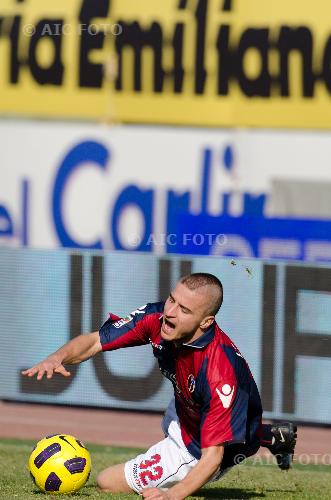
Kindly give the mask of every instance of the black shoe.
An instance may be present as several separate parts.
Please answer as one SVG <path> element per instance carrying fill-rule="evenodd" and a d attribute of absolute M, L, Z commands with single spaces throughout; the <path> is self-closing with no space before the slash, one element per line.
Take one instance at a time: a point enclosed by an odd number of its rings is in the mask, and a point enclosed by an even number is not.
<path fill-rule="evenodd" d="M 286 423 L 272 424 L 271 431 L 273 436 L 272 440 L 272 444 L 267 447 L 276 458 L 278 466 L 282 470 L 288 470 L 291 466 L 293 460 L 293 456 L 296 443 L 297 435 L 297 426 L 290 422 L 284 422 Z"/>

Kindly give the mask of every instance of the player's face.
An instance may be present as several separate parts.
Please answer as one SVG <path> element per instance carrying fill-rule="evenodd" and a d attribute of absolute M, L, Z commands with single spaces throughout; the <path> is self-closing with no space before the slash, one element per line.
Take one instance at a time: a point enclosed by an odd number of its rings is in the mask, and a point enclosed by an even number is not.
<path fill-rule="evenodd" d="M 203 334 L 204 329 L 208 328 L 213 321 L 215 317 L 206 314 L 209 305 L 210 299 L 208 292 L 208 287 L 202 287 L 196 290 L 191 290 L 181 283 L 178 283 L 175 288 L 170 294 L 165 304 L 163 320 L 161 330 L 161 336 L 164 340 L 173 341 L 180 340 L 188 342 L 194 340 Z"/>

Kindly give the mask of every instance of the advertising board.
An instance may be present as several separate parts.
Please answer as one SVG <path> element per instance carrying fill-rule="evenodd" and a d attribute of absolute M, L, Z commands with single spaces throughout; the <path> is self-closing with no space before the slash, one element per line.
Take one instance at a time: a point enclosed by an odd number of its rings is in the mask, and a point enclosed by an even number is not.
<path fill-rule="evenodd" d="M 53 248 L 61 247 L 99 249 L 132 250 L 161 254 L 172 253 L 227 255 L 246 257 L 278 258 L 315 261 L 331 259 L 331 205 L 330 200 L 331 172 L 329 165 L 331 142 L 328 133 L 212 130 L 157 128 L 138 126 L 104 126 L 100 125 L 26 122 L 3 120 L 0 124 L 2 163 L 0 175 L 0 244 Z M 275 190 L 275 185 L 284 187 Z"/>
<path fill-rule="evenodd" d="M 137 347 L 101 354 L 83 364 L 70 367 L 71 378 L 58 377 L 41 382 L 21 376 L 21 370 L 31 366 L 72 338 L 83 332 L 96 331 L 106 319 L 109 311 L 123 317 L 140 313 L 144 304 L 166 299 L 179 277 L 190 272 L 208 272 L 217 275 L 222 281 L 224 289 L 224 302 L 216 318 L 218 323 L 237 345 L 249 364 L 262 396 L 265 418 L 289 419 L 331 424 L 331 401 L 329 395 L 331 364 L 331 333 L 329 317 L 331 290 L 331 269 L 326 266 L 310 266 L 283 262 L 271 264 L 255 260 L 238 260 L 210 257 L 185 258 L 174 256 L 163 258 L 154 255 L 123 252 L 71 252 L 67 251 L 0 248 L 0 313 L 2 320 L 0 326 L 1 351 L 0 356 L 0 398 L 61 404 L 153 410 L 164 410 L 172 395 L 171 383 L 162 377 L 150 345 Z"/>
<path fill-rule="evenodd" d="M 329 2 L 325 0 L 310 2 L 279 0 L 271 4 L 261 0 L 163 0 L 157 3 L 150 0 L 70 0 L 56 0 L 26 0 L 22 2 L 2 0 L 0 10 L 0 56 L 3 63 L 0 79 L 0 113 L 38 117 L 77 118 L 126 123 L 149 123 L 225 127 L 261 127 L 330 129 L 331 117 L 330 95 L 331 91 L 330 63 L 331 25 L 328 14 Z"/>

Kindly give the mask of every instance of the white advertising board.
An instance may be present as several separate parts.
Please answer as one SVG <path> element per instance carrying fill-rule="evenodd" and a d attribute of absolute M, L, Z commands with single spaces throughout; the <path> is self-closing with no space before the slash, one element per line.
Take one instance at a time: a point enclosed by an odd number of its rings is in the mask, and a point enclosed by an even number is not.
<path fill-rule="evenodd" d="M 311 194 L 310 183 L 317 189 L 331 187 L 331 142 L 329 133 L 287 132 L 240 130 L 177 129 L 164 127 L 122 126 L 111 127 L 105 125 L 2 120 L 0 124 L 0 143 L 2 155 L 0 175 L 0 244 L 21 245 L 42 248 L 72 247 L 76 248 L 138 250 L 162 253 L 167 251 L 182 252 L 180 247 L 171 248 L 172 240 L 166 237 L 175 223 L 175 230 L 183 233 L 183 227 L 176 226 L 178 215 L 217 217 L 230 216 L 230 222 L 246 215 L 258 216 L 262 221 L 274 216 L 291 217 L 304 209 L 301 219 L 293 219 L 293 223 L 307 217 L 328 218 L 329 204 L 320 198 L 321 217 L 317 217 L 315 198 L 310 203 L 307 194 L 292 207 L 287 201 L 296 199 L 295 187 L 306 182 Z M 249 251 L 246 257 L 263 257 L 274 256 Z M 306 254 L 293 254 L 276 256 L 305 259 Z M 259 248 L 270 248 L 263 241 Z M 292 195 L 286 196 L 289 185 Z M 211 253 L 195 251 L 193 247 L 192 253 Z"/>

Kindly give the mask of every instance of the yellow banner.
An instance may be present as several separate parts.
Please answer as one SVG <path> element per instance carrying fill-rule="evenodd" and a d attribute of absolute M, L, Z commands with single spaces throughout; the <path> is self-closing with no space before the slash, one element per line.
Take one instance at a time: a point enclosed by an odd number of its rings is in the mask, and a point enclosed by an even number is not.
<path fill-rule="evenodd" d="M 249 126 L 266 127 L 331 128 L 331 8 L 329 0 L 317 0 L 310 2 L 279 0 L 272 2 L 264 0 L 100 0 L 27 0 L 19 2 L 2 0 L 0 7 L 0 114 L 64 118 L 78 118 L 119 122 L 154 123 L 205 126 Z"/>

